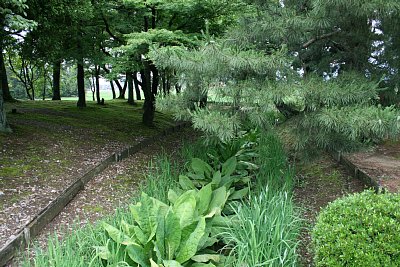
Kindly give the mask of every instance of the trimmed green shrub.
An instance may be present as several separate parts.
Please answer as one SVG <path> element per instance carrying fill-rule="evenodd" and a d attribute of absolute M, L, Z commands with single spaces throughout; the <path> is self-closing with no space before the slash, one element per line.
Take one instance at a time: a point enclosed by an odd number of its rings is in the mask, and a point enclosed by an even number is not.
<path fill-rule="evenodd" d="M 372 191 L 366 191 L 361 193 L 351 195 L 337 200 L 329 204 L 319 215 L 315 226 L 312 233 L 313 242 L 315 247 L 315 260 L 316 266 L 327 266 L 331 267 L 340 266 L 357 266 L 370 267 L 383 266 L 387 267 L 392 266 L 400 266 L 400 194 L 382 193 L 377 194 Z"/>

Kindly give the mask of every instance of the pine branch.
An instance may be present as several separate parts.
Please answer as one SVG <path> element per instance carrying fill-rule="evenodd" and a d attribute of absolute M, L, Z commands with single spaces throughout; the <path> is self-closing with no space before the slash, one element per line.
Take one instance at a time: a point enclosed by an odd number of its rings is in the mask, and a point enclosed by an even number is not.
<path fill-rule="evenodd" d="M 318 36 L 315 37 L 307 41 L 307 42 L 302 45 L 302 48 L 305 49 L 309 47 L 311 45 L 317 41 L 324 39 L 326 39 L 339 33 L 340 31 L 341 33 L 341 29 L 336 29 L 335 31 L 325 34 Z"/>

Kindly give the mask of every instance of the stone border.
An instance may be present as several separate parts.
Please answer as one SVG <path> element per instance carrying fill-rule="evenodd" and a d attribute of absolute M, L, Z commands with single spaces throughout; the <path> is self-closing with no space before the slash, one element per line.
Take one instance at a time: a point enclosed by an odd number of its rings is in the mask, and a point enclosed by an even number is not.
<path fill-rule="evenodd" d="M 60 194 L 57 198 L 52 201 L 43 209 L 15 235 L 15 237 L 5 244 L 0 250 L 0 266 L 5 266 L 15 255 L 18 251 L 26 247 L 33 238 L 37 236 L 44 227 L 63 210 L 63 209 L 84 187 L 94 176 L 100 173 L 110 165 L 115 162 L 118 162 L 134 154 L 153 143 L 157 139 L 170 134 L 191 124 L 187 122 L 182 122 L 163 130 L 162 132 L 154 136 L 149 137 L 137 144 L 129 147 L 121 151 L 114 153 L 99 163 L 88 171 Z"/>
<path fill-rule="evenodd" d="M 348 169 L 354 178 L 361 180 L 363 183 L 369 187 L 373 188 L 377 191 L 382 190 L 384 190 L 377 180 L 370 176 L 362 170 L 356 166 L 353 162 L 340 151 L 329 151 L 332 157 L 338 162 Z"/>

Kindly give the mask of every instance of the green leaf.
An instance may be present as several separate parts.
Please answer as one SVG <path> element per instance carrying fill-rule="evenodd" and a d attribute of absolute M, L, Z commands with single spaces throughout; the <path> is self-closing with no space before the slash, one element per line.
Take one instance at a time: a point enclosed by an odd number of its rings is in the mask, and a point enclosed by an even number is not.
<path fill-rule="evenodd" d="M 181 175 L 179 177 L 179 183 L 182 189 L 184 190 L 188 190 L 195 189 L 195 187 L 193 183 L 187 176 Z"/>
<path fill-rule="evenodd" d="M 192 260 L 196 262 L 205 263 L 211 260 L 215 262 L 219 262 L 220 260 L 220 255 L 216 254 L 204 254 L 200 255 L 196 255 L 191 258 Z"/>
<path fill-rule="evenodd" d="M 197 209 L 198 213 L 200 216 L 205 214 L 208 210 L 210 203 L 212 195 L 212 191 L 211 184 L 209 184 L 201 188 L 201 190 L 197 193 L 196 198 L 197 196 Z"/>
<path fill-rule="evenodd" d="M 176 260 L 181 263 L 185 262 L 195 255 L 197 251 L 199 243 L 202 237 L 205 233 L 206 222 L 204 217 L 201 217 L 195 229 L 190 235 L 188 239 L 183 243 L 181 244 L 180 249 L 177 255 Z"/>
<path fill-rule="evenodd" d="M 181 242 L 181 232 L 180 223 L 179 219 L 172 210 L 173 209 L 170 209 L 167 214 L 165 218 L 165 250 L 166 258 L 171 260 L 174 256 L 176 251 L 179 247 Z"/>
<path fill-rule="evenodd" d="M 196 174 L 203 174 L 207 177 L 211 177 L 211 174 L 213 171 L 212 167 L 209 164 L 198 158 L 192 158 L 192 161 L 191 166 L 193 170 Z"/>
<path fill-rule="evenodd" d="M 236 169 L 237 163 L 236 157 L 234 156 L 230 158 L 224 163 L 223 162 L 222 169 L 222 175 L 224 176 L 228 176 L 232 174 L 233 174 Z"/>
<path fill-rule="evenodd" d="M 207 211 L 212 211 L 213 209 L 218 208 L 222 210 L 223 206 L 224 206 L 227 199 L 227 192 L 225 186 L 223 186 L 213 191 L 212 198 L 209 206 L 209 210 Z"/>
<path fill-rule="evenodd" d="M 110 258 L 111 254 L 111 253 L 108 248 L 107 246 L 94 246 L 93 248 L 97 249 L 96 250 L 97 255 L 102 259 L 107 260 Z"/>
<path fill-rule="evenodd" d="M 143 267 L 145 267 L 149 266 L 147 255 L 146 256 L 145 250 L 142 246 L 138 245 L 130 245 L 126 247 L 126 251 L 127 251 L 129 257 L 135 262 L 139 264 Z"/>
<path fill-rule="evenodd" d="M 103 225 L 103 227 L 106 231 L 112 240 L 119 244 L 122 244 L 124 241 L 129 240 L 130 240 L 130 237 L 126 235 L 121 231 L 113 226 L 110 225 L 104 222 Z"/>
<path fill-rule="evenodd" d="M 181 228 L 183 228 L 188 225 L 192 222 L 194 218 L 193 218 L 196 206 L 195 190 L 191 190 L 184 193 L 178 198 L 174 204 L 173 208 L 175 213 L 180 220 L 180 224 Z"/>
<path fill-rule="evenodd" d="M 243 198 L 248 195 L 249 191 L 249 187 L 245 187 L 247 188 L 244 188 L 240 190 L 233 192 L 228 198 L 228 200 L 238 200 Z"/>
<path fill-rule="evenodd" d="M 222 172 L 218 171 L 214 173 L 212 181 L 212 184 L 217 186 L 218 187 L 220 186 L 221 180 L 221 173 Z"/>
<path fill-rule="evenodd" d="M 203 263 L 195 263 L 190 266 L 192 267 L 216 267 L 214 264 L 210 263 L 207 264 Z"/>
<path fill-rule="evenodd" d="M 178 194 L 174 191 L 175 190 L 169 189 L 168 194 L 168 200 L 173 204 L 175 203 L 178 198 Z"/>
<path fill-rule="evenodd" d="M 150 258 L 150 261 L 151 267 L 162 267 L 162 265 L 158 265 L 157 263 L 153 261 L 154 260 Z"/>
<path fill-rule="evenodd" d="M 164 260 L 163 263 L 165 267 L 182 267 L 182 266 L 178 261 L 172 260 Z"/>

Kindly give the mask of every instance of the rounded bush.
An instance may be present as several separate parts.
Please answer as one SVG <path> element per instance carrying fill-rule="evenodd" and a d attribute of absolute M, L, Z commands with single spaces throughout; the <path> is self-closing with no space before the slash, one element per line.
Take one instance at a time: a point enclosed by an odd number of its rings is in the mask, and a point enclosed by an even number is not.
<path fill-rule="evenodd" d="M 312 232 L 313 243 L 315 251 L 315 262 L 316 266 L 327 266 L 331 267 L 340 266 L 353 266 L 372 267 L 383 266 L 387 267 L 394 266 L 400 266 L 400 194 L 382 193 L 377 194 L 372 191 L 366 191 L 364 192 L 350 195 L 337 200 L 329 204 L 319 215 L 315 226 Z"/>

